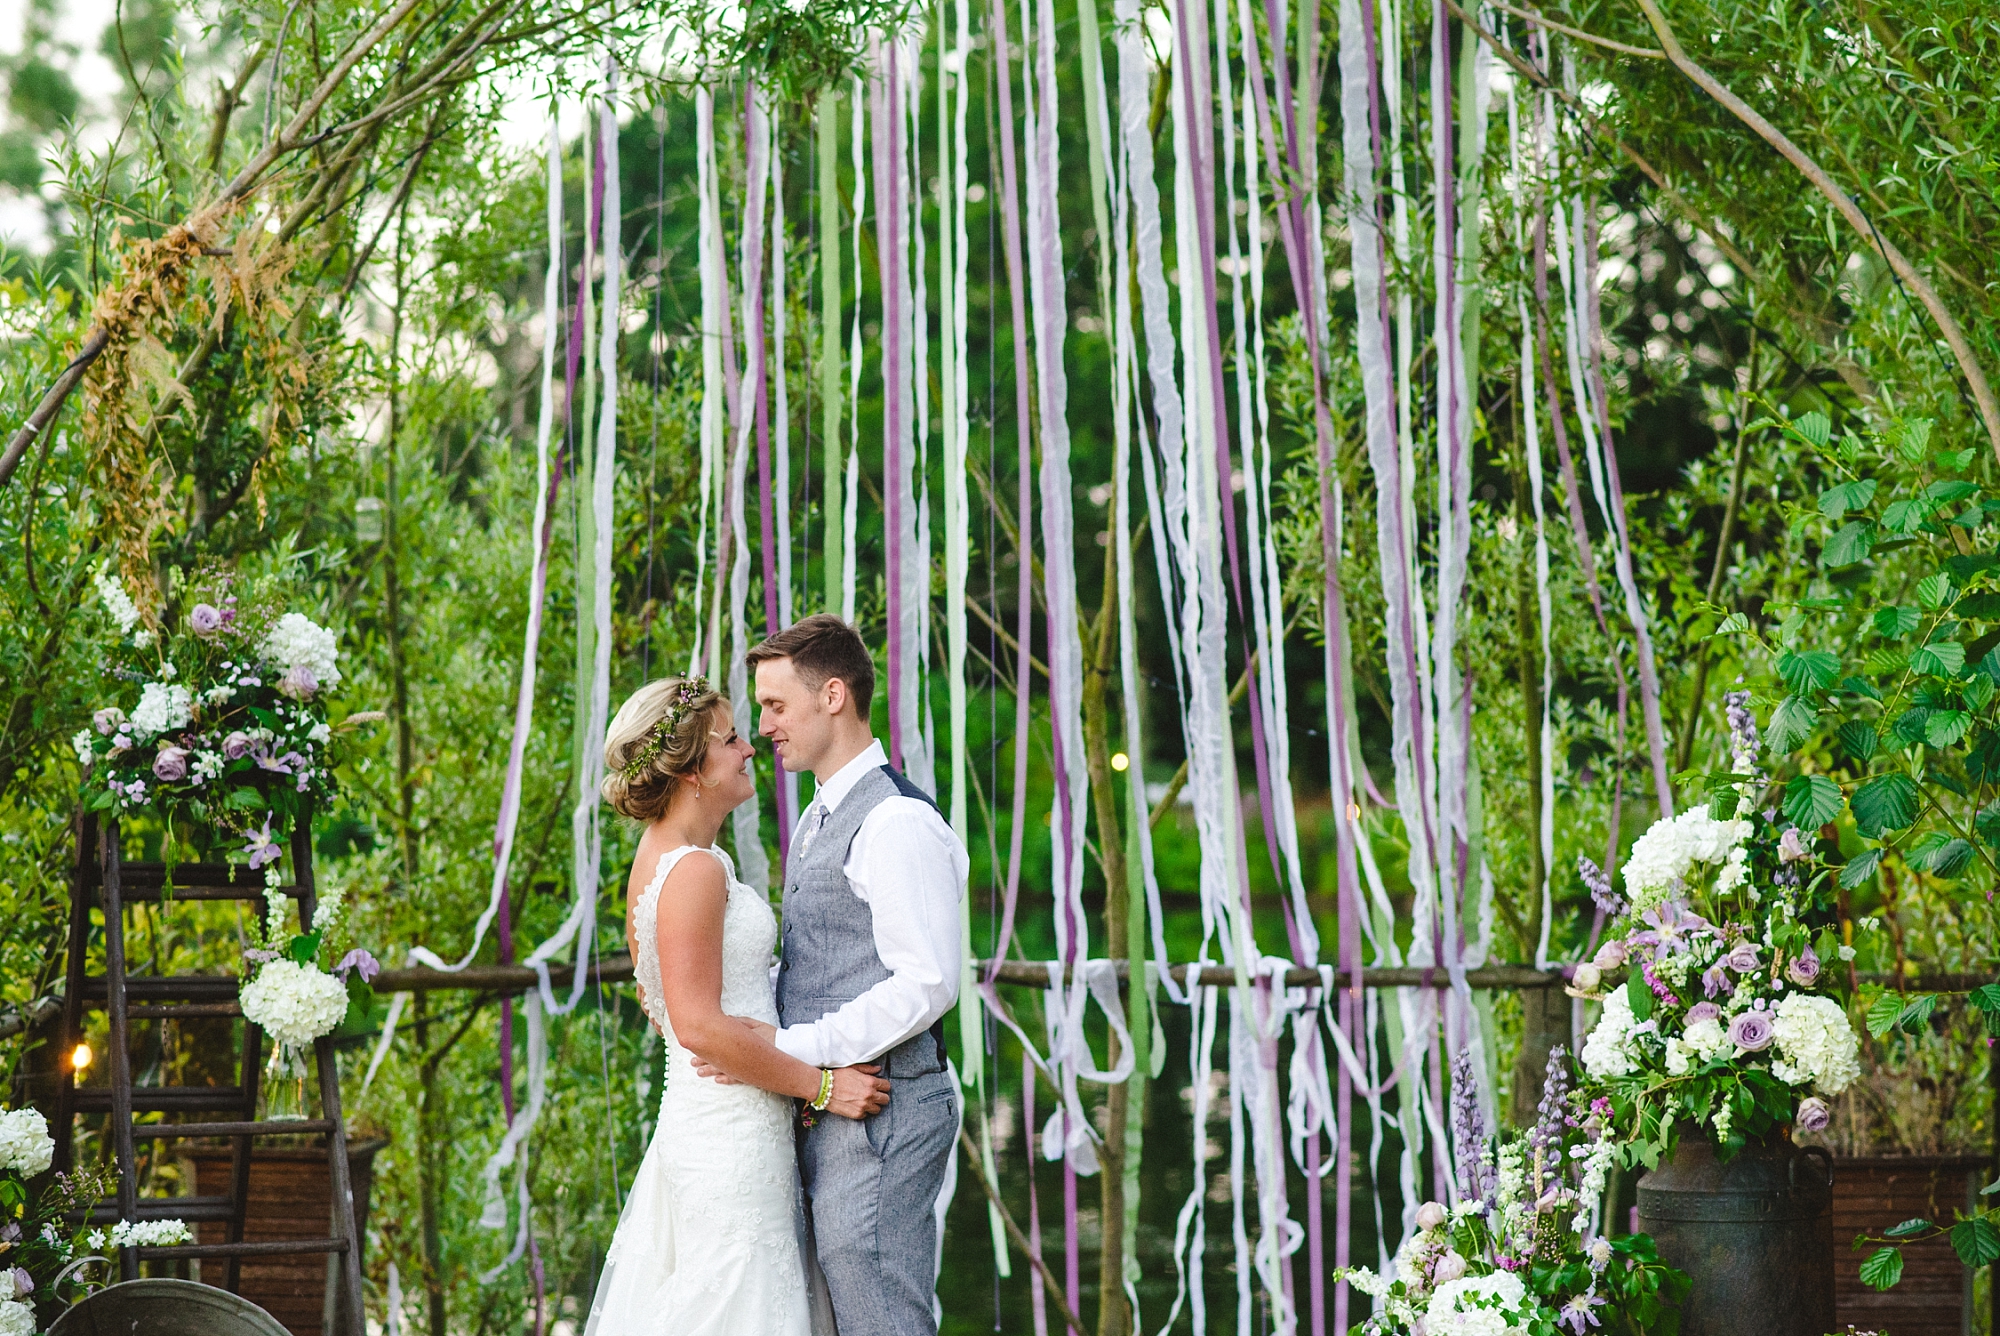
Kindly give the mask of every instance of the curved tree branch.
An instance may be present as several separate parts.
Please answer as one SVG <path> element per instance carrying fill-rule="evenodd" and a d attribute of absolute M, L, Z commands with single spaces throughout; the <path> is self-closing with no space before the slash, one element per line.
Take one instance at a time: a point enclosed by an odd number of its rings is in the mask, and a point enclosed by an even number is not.
<path fill-rule="evenodd" d="M 1856 233 L 1879 254 L 1926 309 L 1942 333 L 1969 386 L 1996 458 L 2000 460 L 2000 406 L 1964 331 L 1931 284 L 1888 238 L 1870 221 L 1851 197 L 1809 156 L 1774 125 L 1688 56 L 1654 0 L 1635 0 L 1661 42 L 1669 62 L 1780 153 L 1839 211 Z"/>

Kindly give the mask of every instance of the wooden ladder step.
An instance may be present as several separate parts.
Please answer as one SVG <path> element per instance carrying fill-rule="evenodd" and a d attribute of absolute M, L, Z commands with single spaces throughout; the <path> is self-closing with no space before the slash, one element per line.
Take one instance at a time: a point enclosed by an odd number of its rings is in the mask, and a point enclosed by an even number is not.
<path fill-rule="evenodd" d="M 240 1087 L 218 1087 L 133 1087 L 131 1108 L 141 1112 L 241 1112 L 245 1106 L 245 1091 Z M 107 1087 L 92 1086 L 76 1089 L 70 1109 L 78 1113 L 99 1113 L 112 1111 L 112 1091 Z"/>
<path fill-rule="evenodd" d="M 192 1196 L 165 1198 L 142 1197 L 138 1201 L 134 1219 L 142 1221 L 180 1219 L 189 1223 L 206 1222 L 228 1222 L 234 1218 L 235 1210 L 231 1197 L 226 1195 Z M 88 1224 L 97 1225 L 115 1223 L 123 1219 L 115 1202 L 102 1201 L 80 1214 Z"/>
<path fill-rule="evenodd" d="M 170 1004 L 145 1004 L 127 1005 L 126 1014 L 131 1019 L 188 1019 L 218 1017 L 223 1018 L 242 1016 L 240 1003 L 232 1001 Z"/>
<path fill-rule="evenodd" d="M 276 1241 L 140 1247 L 135 1250 L 140 1259 L 161 1261 L 186 1259 L 264 1257 L 297 1254 L 345 1254 L 349 1248 L 348 1239 L 322 1238 Z"/>
<path fill-rule="evenodd" d="M 332 1131 L 332 1123 L 326 1119 L 196 1123 L 178 1123 L 136 1124 L 131 1131 L 135 1139 L 174 1139 L 216 1137 L 323 1134 Z"/>
<path fill-rule="evenodd" d="M 237 998 L 241 983 L 236 975 L 207 975 L 157 976 L 127 976 L 124 989 L 129 1003 L 149 999 L 232 1000 Z M 80 981 L 79 996 L 88 1003 L 102 1007 L 109 994 L 105 976 L 86 976 Z"/>

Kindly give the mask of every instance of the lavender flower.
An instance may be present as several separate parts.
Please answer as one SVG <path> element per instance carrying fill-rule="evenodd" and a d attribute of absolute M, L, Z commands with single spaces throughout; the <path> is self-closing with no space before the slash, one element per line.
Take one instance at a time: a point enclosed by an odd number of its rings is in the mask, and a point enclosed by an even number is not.
<path fill-rule="evenodd" d="M 188 771 L 189 752 L 187 748 L 176 746 L 160 748 L 152 768 L 154 775 L 163 782 L 177 782 L 185 779 Z"/>
<path fill-rule="evenodd" d="M 1714 1002 L 1704 1001 L 1696 1003 L 1689 1008 L 1684 1019 L 1684 1024 L 1691 1025 L 1703 1020 L 1720 1019 L 1721 1009 Z"/>
<path fill-rule="evenodd" d="M 197 636 L 206 638 L 216 633 L 224 624 L 224 618 L 221 611 L 208 603 L 197 603 L 191 610 L 189 616 L 189 627 Z"/>
<path fill-rule="evenodd" d="M 1460 1193 L 1465 1199 L 1483 1201 L 1490 1207 L 1495 1204 L 1496 1172 L 1487 1155 L 1487 1129 L 1479 1098 L 1471 1051 L 1468 1047 L 1461 1049 L 1453 1060 L 1451 1070 L 1451 1093 L 1453 1153 Z"/>
<path fill-rule="evenodd" d="M 350 969 L 357 971 L 364 982 L 371 982 L 380 970 L 380 963 L 366 949 L 354 948 L 347 953 L 333 971 L 345 979 Z"/>
<path fill-rule="evenodd" d="M 1592 860 L 1586 856 L 1579 855 L 1578 862 L 1579 876 L 1591 894 L 1593 904 L 1609 918 L 1615 917 L 1624 912 L 1626 907 L 1624 901 L 1614 893 L 1609 876 Z"/>
<path fill-rule="evenodd" d="M 1770 1017 L 1762 1011 L 1747 1011 L 1735 1016 L 1728 1028 L 1728 1037 L 1741 1051 L 1748 1052 L 1762 1051 L 1771 1044 L 1773 1037 L 1773 1027 Z"/>
<path fill-rule="evenodd" d="M 277 688 L 282 694 L 300 701 L 310 699 L 319 687 L 319 680 L 312 666 L 307 664 L 297 664 L 288 669 L 276 684 Z"/>
<path fill-rule="evenodd" d="M 1571 1080 L 1567 1047 L 1559 1044 L 1551 1048 L 1546 1070 L 1542 1096 L 1537 1107 L 1537 1122 L 1527 1137 L 1530 1180 L 1538 1196 L 1545 1184 L 1559 1179 L 1563 1162 L 1562 1140 L 1567 1124 L 1567 1098 Z"/>
<path fill-rule="evenodd" d="M 1582 1336 L 1587 1326 L 1593 1328 L 1602 1325 L 1593 1310 L 1605 1302 L 1593 1292 L 1573 1296 L 1562 1305 L 1557 1317 L 1557 1325 L 1566 1327 L 1577 1336 Z"/>
<path fill-rule="evenodd" d="M 261 828 L 248 832 L 248 844 L 245 851 L 249 856 L 249 866 L 251 870 L 256 870 L 279 859 L 282 851 L 281 847 L 273 838 L 268 816 Z"/>
<path fill-rule="evenodd" d="M 116 707 L 97 710 L 92 717 L 93 728 L 102 736 L 108 736 L 117 731 L 126 721 L 125 711 Z"/>
<path fill-rule="evenodd" d="M 1735 985 L 1727 976 L 1723 961 L 1719 960 L 1702 973 L 1701 980 L 1705 994 L 1709 999 L 1733 993 Z M 1710 1003 L 1700 1005 L 1714 1005 Z"/>
<path fill-rule="evenodd" d="M 1789 863 L 1805 859 L 1810 856 L 1810 850 L 1805 843 L 1797 827 L 1789 827 L 1783 833 L 1779 842 L 1779 857 L 1782 862 Z"/>
<path fill-rule="evenodd" d="M 1607 971 L 1621 967 L 1627 959 L 1628 951 L 1625 943 L 1618 939 L 1610 939 L 1600 945 L 1591 962 L 1601 971 Z"/>
<path fill-rule="evenodd" d="M 1787 978 L 1796 985 L 1807 988 L 1814 987 L 1821 972 L 1821 961 L 1811 946 L 1807 945 L 1800 954 L 1788 963 L 1786 969 Z"/>
<path fill-rule="evenodd" d="M 14 1299 L 23 1299 L 32 1294 L 35 1288 L 35 1280 L 31 1273 L 24 1268 L 17 1266 L 12 1268 L 8 1278 Z"/>
<path fill-rule="evenodd" d="M 1832 1114 L 1831 1107 L 1818 1097 L 1809 1097 L 1800 1102 L 1795 1118 L 1795 1125 L 1799 1130 L 1810 1133 L 1818 1133 L 1823 1131 L 1830 1125 Z"/>
<path fill-rule="evenodd" d="M 1761 745 L 1754 713 L 1749 708 L 1751 696 L 1748 691 L 1739 690 L 1726 693 L 1725 698 L 1726 717 L 1729 725 L 1733 773 L 1754 773 Z"/>

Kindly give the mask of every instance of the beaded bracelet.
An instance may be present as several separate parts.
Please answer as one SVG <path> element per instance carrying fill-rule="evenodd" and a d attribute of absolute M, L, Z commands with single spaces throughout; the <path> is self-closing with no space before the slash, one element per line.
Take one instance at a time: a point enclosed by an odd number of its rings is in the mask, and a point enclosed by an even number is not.
<path fill-rule="evenodd" d="M 810 1108 L 814 1111 L 824 1111 L 827 1107 L 833 1091 L 834 1077 L 832 1069 L 822 1069 L 822 1079 L 817 1097 L 810 1102 Z"/>

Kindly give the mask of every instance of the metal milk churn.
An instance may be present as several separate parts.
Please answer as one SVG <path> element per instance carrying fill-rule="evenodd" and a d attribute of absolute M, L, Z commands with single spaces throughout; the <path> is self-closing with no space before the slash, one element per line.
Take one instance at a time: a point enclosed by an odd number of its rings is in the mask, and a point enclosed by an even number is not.
<path fill-rule="evenodd" d="M 1672 1159 L 1639 1179 L 1638 1228 L 1654 1237 L 1661 1260 L 1689 1274 L 1694 1284 L 1682 1308 L 1680 1336 L 1824 1336 L 1835 1327 L 1831 1199 L 1832 1157 L 1820 1147 L 1797 1147 L 1784 1135 L 1744 1147 L 1726 1163 L 1719 1162 L 1713 1144 L 1696 1133 L 1682 1136 Z"/>

